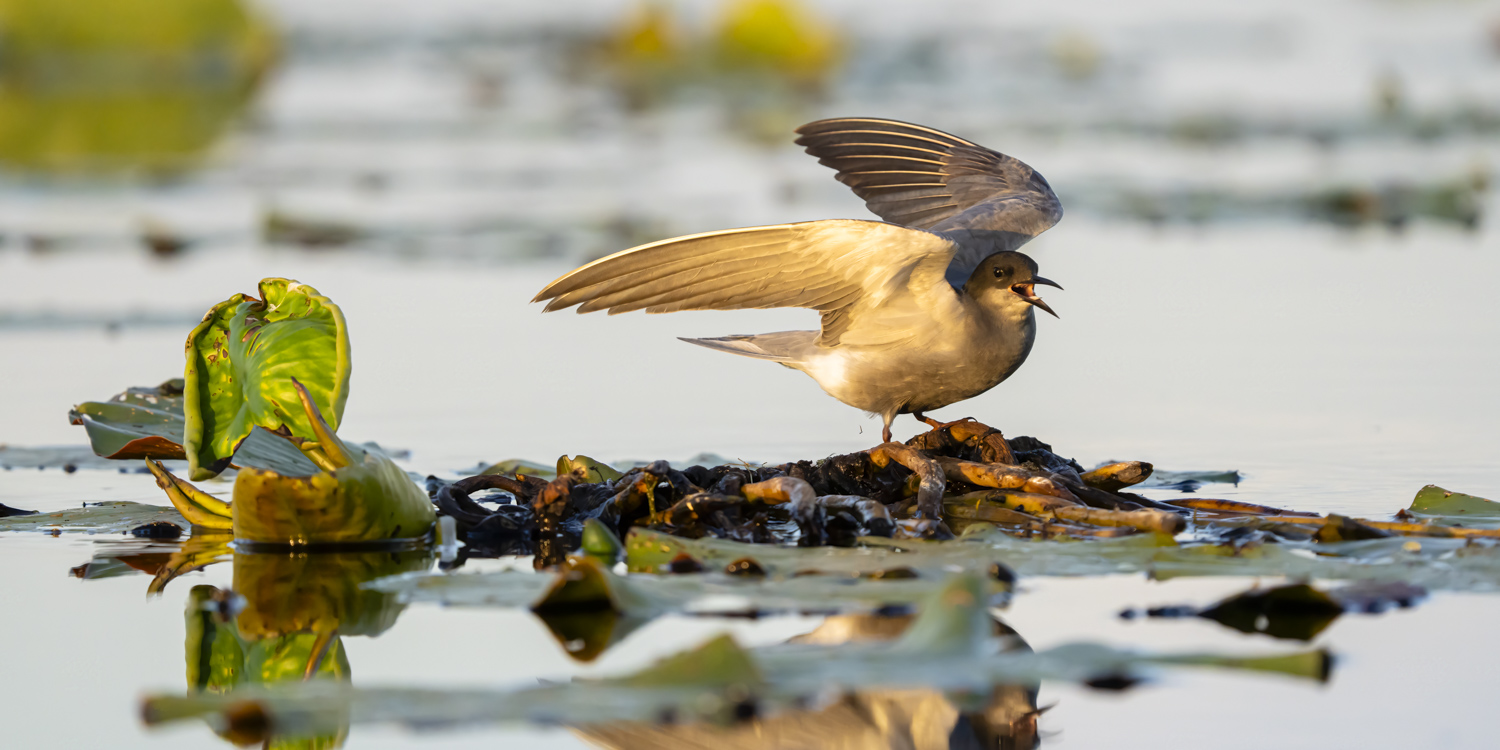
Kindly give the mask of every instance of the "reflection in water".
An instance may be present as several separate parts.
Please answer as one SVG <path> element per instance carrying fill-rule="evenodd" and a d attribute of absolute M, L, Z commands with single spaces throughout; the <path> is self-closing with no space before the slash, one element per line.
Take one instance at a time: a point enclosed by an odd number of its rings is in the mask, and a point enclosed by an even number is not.
<path fill-rule="evenodd" d="M 246 685 L 265 687 L 320 678 L 349 683 L 352 674 L 341 642 L 344 635 L 378 636 L 393 625 L 404 607 L 395 596 L 361 588 L 364 583 L 381 577 L 429 569 L 433 558 L 429 551 L 400 551 L 330 552 L 307 554 L 235 554 L 232 592 L 206 585 L 194 586 L 186 611 L 187 682 L 190 691 L 227 693 Z M 313 737 L 263 737 L 270 729 L 260 722 L 239 720 L 214 729 L 237 744 L 265 739 L 269 747 L 339 747 L 347 734 L 347 721 L 336 734 Z"/>
<path fill-rule="evenodd" d="M 392 626 L 405 607 L 394 595 L 361 588 L 372 579 L 430 569 L 434 556 L 426 550 L 284 554 L 233 553 L 233 584 L 230 590 L 200 584 L 191 590 L 185 613 L 186 684 L 190 692 L 225 694 L 246 686 L 266 688 L 318 679 L 349 683 L 352 673 L 341 641 L 344 636 L 378 636 Z M 131 545 L 131 552 L 109 551 L 72 570 L 77 578 L 100 578 L 140 571 L 154 575 L 148 591 L 158 594 L 175 576 L 231 557 L 228 534 L 199 534 L 179 545 Z M 236 716 L 230 721 L 211 724 L 217 733 L 236 744 L 260 741 L 273 748 L 324 748 L 341 746 L 347 733 L 347 719 L 337 732 L 310 737 L 276 737 L 267 722 L 252 716 Z"/>
<path fill-rule="evenodd" d="M 139 571 L 154 576 L 147 589 L 148 596 L 161 593 L 169 582 L 186 573 L 229 558 L 232 535 L 228 533 L 199 532 L 180 543 L 126 543 L 107 551 L 95 554 L 89 562 L 71 569 L 71 575 L 86 580 L 107 578 Z"/>
<path fill-rule="evenodd" d="M 5 45 L 0 57 L 0 163 L 23 171 L 80 172 L 135 170 L 161 174 L 188 168 L 242 111 L 275 58 L 275 40 L 268 26 L 239 0 L 155 0 L 145 4 L 130 0 L 10 0 L 0 5 L 0 25 L 5 29 Z"/>
<path fill-rule="evenodd" d="M 912 689 L 864 691 L 844 696 L 819 709 L 781 713 L 769 718 L 756 718 L 733 726 L 618 723 L 578 730 L 579 735 L 604 747 L 626 750 L 711 748 L 717 750 L 842 748 L 868 750 L 904 748 L 912 750 L 1029 749 L 1040 746 L 1037 728 L 1037 685 L 997 686 L 985 695 L 951 695 L 935 690 Z M 847 615 L 827 618 L 818 628 L 792 642 L 827 645 L 852 642 L 893 640 L 903 634 L 914 616 Z M 993 628 L 1005 651 L 1032 650 L 1016 632 L 996 618 Z"/>

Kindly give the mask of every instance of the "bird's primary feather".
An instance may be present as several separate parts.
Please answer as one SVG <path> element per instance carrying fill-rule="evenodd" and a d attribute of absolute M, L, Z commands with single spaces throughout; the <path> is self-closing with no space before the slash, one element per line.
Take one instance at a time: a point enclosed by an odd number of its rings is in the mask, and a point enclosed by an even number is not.
<path fill-rule="evenodd" d="M 547 312 L 577 305 L 580 313 L 606 309 L 612 314 L 642 309 L 648 312 L 794 307 L 815 309 L 829 313 L 820 342 L 825 345 L 837 344 L 855 318 L 941 314 L 956 305 L 955 291 L 943 278 L 957 245 L 936 234 L 882 222 L 853 220 L 827 220 L 712 232 L 651 243 L 603 258 L 559 278 L 540 292 L 534 301 L 548 300 Z"/>

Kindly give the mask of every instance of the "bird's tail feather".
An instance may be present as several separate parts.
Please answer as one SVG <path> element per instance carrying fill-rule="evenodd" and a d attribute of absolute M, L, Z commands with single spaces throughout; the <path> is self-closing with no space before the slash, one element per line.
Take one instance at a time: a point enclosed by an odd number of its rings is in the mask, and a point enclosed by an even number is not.
<path fill-rule="evenodd" d="M 756 342 L 757 336 L 728 336 L 713 338 L 690 338 L 680 337 L 681 341 L 712 349 L 749 357 L 774 361 L 785 362 L 795 359 L 787 352 L 769 350 Z"/>

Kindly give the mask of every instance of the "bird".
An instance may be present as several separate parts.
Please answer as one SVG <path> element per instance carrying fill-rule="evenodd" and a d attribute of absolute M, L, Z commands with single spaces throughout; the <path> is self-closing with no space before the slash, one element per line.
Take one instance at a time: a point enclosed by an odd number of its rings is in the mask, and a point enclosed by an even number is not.
<path fill-rule="evenodd" d="M 796 142 L 854 191 L 881 220 L 832 219 L 711 231 L 648 243 L 589 262 L 548 284 L 531 301 L 546 302 L 544 313 L 576 306 L 579 313 L 607 310 L 610 315 L 644 309 L 647 313 L 792 307 L 818 310 L 821 329 L 680 340 L 716 350 L 777 363 L 810 375 L 825 392 L 844 403 L 882 417 L 882 440 L 890 443 L 893 418 L 907 412 L 934 429 L 948 426 L 925 413 L 979 395 L 1009 378 L 1029 356 L 1036 334 L 1035 309 L 1058 316 L 1035 291 L 1036 285 L 1062 286 L 1039 275 L 1036 261 L 1016 249 L 1061 220 L 1062 206 L 1044 176 L 1019 160 L 934 128 L 883 118 L 851 117 L 819 120 L 797 128 Z"/>

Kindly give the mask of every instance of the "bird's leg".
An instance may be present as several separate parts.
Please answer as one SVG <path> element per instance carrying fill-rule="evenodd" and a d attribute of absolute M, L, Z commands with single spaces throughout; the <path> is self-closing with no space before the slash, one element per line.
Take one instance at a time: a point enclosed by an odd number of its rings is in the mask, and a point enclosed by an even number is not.
<path fill-rule="evenodd" d="M 940 422 L 932 418 L 925 416 L 921 411 L 915 411 L 911 413 L 920 421 L 928 425 L 934 430 L 940 430 L 958 424 L 965 422 L 976 421 L 974 417 L 966 417 L 961 419 L 948 422 Z"/>
<path fill-rule="evenodd" d="M 882 443 L 887 443 L 892 441 L 891 425 L 896 415 L 894 412 L 892 413 L 883 414 Z"/>

